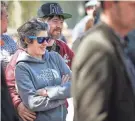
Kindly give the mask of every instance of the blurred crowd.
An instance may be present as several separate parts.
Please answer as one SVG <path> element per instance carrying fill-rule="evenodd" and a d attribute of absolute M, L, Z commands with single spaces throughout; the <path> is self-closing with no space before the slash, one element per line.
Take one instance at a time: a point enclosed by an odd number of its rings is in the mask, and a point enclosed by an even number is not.
<path fill-rule="evenodd" d="M 135 1 L 104 1 L 90 0 L 85 2 L 85 9 L 86 15 L 81 20 L 77 22 L 73 30 L 70 30 L 65 20 L 68 19 L 72 19 L 71 13 L 67 13 L 57 2 L 48 2 L 41 5 L 37 10 L 37 15 L 31 19 L 29 19 L 18 28 L 17 29 L 15 34 L 11 35 L 7 32 L 8 24 L 8 3 L 4 1 L 1 1 L 1 33 L 0 40 L 1 82 L 1 121 L 70 121 L 66 119 L 68 113 L 73 114 L 73 121 L 135 121 L 135 13 L 134 15 L 135 7 Z M 74 112 L 68 109 L 70 105 L 68 98 L 73 98 L 73 106 Z"/>

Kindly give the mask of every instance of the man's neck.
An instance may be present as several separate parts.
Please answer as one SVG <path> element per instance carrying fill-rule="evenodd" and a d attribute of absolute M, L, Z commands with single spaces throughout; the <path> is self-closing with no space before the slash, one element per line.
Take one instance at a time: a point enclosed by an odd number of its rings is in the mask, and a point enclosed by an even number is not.
<path fill-rule="evenodd" d="M 121 37 L 122 37 L 126 36 L 129 31 L 128 29 L 121 28 L 121 27 L 112 22 L 110 18 L 103 14 L 101 16 L 101 20 L 105 23 L 117 33 L 119 33 Z"/>
<path fill-rule="evenodd" d="M 53 46 L 53 45 L 55 41 L 56 40 L 52 39 L 48 42 L 48 46 Z"/>

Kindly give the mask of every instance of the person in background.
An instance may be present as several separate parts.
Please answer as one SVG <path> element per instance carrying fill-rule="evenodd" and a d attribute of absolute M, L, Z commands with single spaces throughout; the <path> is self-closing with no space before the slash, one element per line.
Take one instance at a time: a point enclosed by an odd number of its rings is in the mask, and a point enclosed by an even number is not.
<path fill-rule="evenodd" d="M 82 42 L 81 39 L 78 39 L 80 38 L 84 36 L 85 36 L 85 35 L 89 29 L 93 27 L 94 25 L 94 19 L 92 19 L 90 18 L 86 23 L 83 35 L 79 37 L 78 37 L 77 41 L 74 41 L 73 45 L 72 43 L 72 49 L 74 52 L 75 53 L 76 53 L 79 47 L 81 42 Z"/>
<path fill-rule="evenodd" d="M 7 3 L 5 1 L 1 1 L 1 21 L 0 19 L 1 23 L 1 28 L 0 43 L 1 50 L 0 53 L 0 60 L 2 60 L 5 62 L 3 63 L 4 69 L 5 69 L 8 62 L 10 61 L 12 54 L 14 54 L 17 49 L 17 45 L 16 44 L 11 38 L 9 35 L 5 34 L 7 32 L 8 22 L 8 18 L 7 7 Z"/>
<path fill-rule="evenodd" d="M 93 19 L 89 19 L 86 23 L 84 32 L 86 32 L 91 28 L 92 28 L 94 24 L 94 20 Z"/>
<path fill-rule="evenodd" d="M 38 10 L 37 15 L 39 18 L 41 20 L 48 23 L 50 27 L 49 34 L 50 37 L 51 35 L 51 38 L 48 44 L 47 50 L 50 51 L 54 51 L 59 53 L 63 58 L 68 66 L 71 68 L 72 60 L 74 56 L 74 55 L 73 51 L 69 48 L 67 44 L 59 40 L 62 31 L 63 25 L 64 20 L 72 17 L 73 16 L 67 13 L 64 13 L 61 7 L 58 3 L 46 3 L 42 5 L 41 5 L 39 9 Z"/>
<path fill-rule="evenodd" d="M 25 45 L 26 43 L 26 51 L 23 51 L 23 52 L 18 58 L 15 71 L 15 77 L 19 94 L 21 98 L 24 105 L 30 110 L 36 113 L 36 119 L 33 121 L 65 121 L 67 113 L 67 109 L 65 104 L 66 98 L 70 97 L 71 76 L 71 72 L 69 68 L 66 64 L 61 56 L 56 52 L 48 52 L 46 49 L 47 46 L 50 38 L 48 35 L 48 28 L 49 30 L 48 24 L 42 22 L 37 19 L 32 19 L 27 22 L 20 27 L 19 27 L 18 31 L 20 38 L 20 40 L 24 42 Z"/>
<path fill-rule="evenodd" d="M 72 33 L 74 34 L 72 34 L 72 38 L 73 44 L 75 42 L 77 38 L 81 36 L 85 31 L 85 26 L 88 20 L 90 19 L 95 21 L 96 10 L 98 3 L 98 1 L 96 0 L 89 0 L 87 3 L 86 1 L 85 8 L 87 15 L 78 22 L 75 26 Z"/>
<path fill-rule="evenodd" d="M 134 15 L 135 7 L 135 1 L 101 1 L 102 11 L 101 18 L 101 22 L 95 26 L 90 30 L 82 37 L 82 41 L 75 56 L 73 63 L 72 72 L 72 92 L 74 103 L 74 109 L 75 113 L 74 117 L 74 121 L 135 121 L 135 68 L 132 61 L 126 52 L 128 42 L 125 39 L 128 33 L 134 29 L 135 29 L 135 13 Z"/>
<path fill-rule="evenodd" d="M 99 2 L 98 2 L 95 0 L 90 0 L 85 6 L 95 5 L 94 7 L 92 6 L 90 10 L 90 8 L 88 8 L 87 13 L 89 15 L 85 16 L 85 18 L 81 21 L 79 22 L 81 23 L 78 23 L 73 31 L 73 36 L 75 35 L 76 37 L 75 39 L 78 41 L 73 41 L 72 48 L 72 49 L 74 52 L 75 53 L 76 53 L 78 49 L 81 42 L 81 39 L 79 39 L 80 38 L 84 36 L 85 36 L 85 35 L 89 29 L 90 29 L 100 21 L 100 16 L 101 10 Z M 89 17 L 92 16 L 92 12 L 93 13 L 93 17 Z M 79 32 L 76 31 L 80 31 L 81 33 L 80 35 Z M 74 34 L 74 32 L 77 33 L 77 34 Z M 78 36 L 78 39 L 77 38 Z"/>
<path fill-rule="evenodd" d="M 8 91 L 8 89 L 6 83 L 4 70 L 3 65 L 3 61 L 1 61 L 1 73 L 0 71 L 1 75 L 1 121 L 19 121 L 17 114 L 12 103 L 10 95 Z"/>

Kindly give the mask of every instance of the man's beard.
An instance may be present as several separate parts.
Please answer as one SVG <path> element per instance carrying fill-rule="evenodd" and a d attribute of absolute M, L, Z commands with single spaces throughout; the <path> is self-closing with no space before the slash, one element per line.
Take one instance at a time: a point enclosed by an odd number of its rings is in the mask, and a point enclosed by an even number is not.
<path fill-rule="evenodd" d="M 50 33 L 49 32 L 49 36 L 53 39 L 59 39 L 61 35 L 61 29 L 58 29 L 60 30 L 60 34 L 55 35 L 57 34 L 54 35 L 53 33 L 58 30 L 56 29 L 54 30 Z"/>
<path fill-rule="evenodd" d="M 61 34 L 59 35 L 54 35 L 50 34 L 50 37 L 53 39 L 59 39 Z"/>

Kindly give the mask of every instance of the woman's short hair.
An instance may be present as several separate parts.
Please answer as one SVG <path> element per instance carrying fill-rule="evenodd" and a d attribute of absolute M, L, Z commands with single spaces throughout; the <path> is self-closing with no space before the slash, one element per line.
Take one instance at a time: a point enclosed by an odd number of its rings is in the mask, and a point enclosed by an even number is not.
<path fill-rule="evenodd" d="M 43 30 L 49 31 L 49 27 L 47 23 L 43 22 L 36 18 L 34 18 L 30 20 L 25 23 L 17 29 L 17 30 L 19 37 L 20 45 L 25 48 L 27 47 L 28 43 L 32 43 L 32 41 L 28 40 L 26 41 L 28 42 L 24 41 L 27 36 L 35 36 L 41 31 L 45 31 Z"/>

